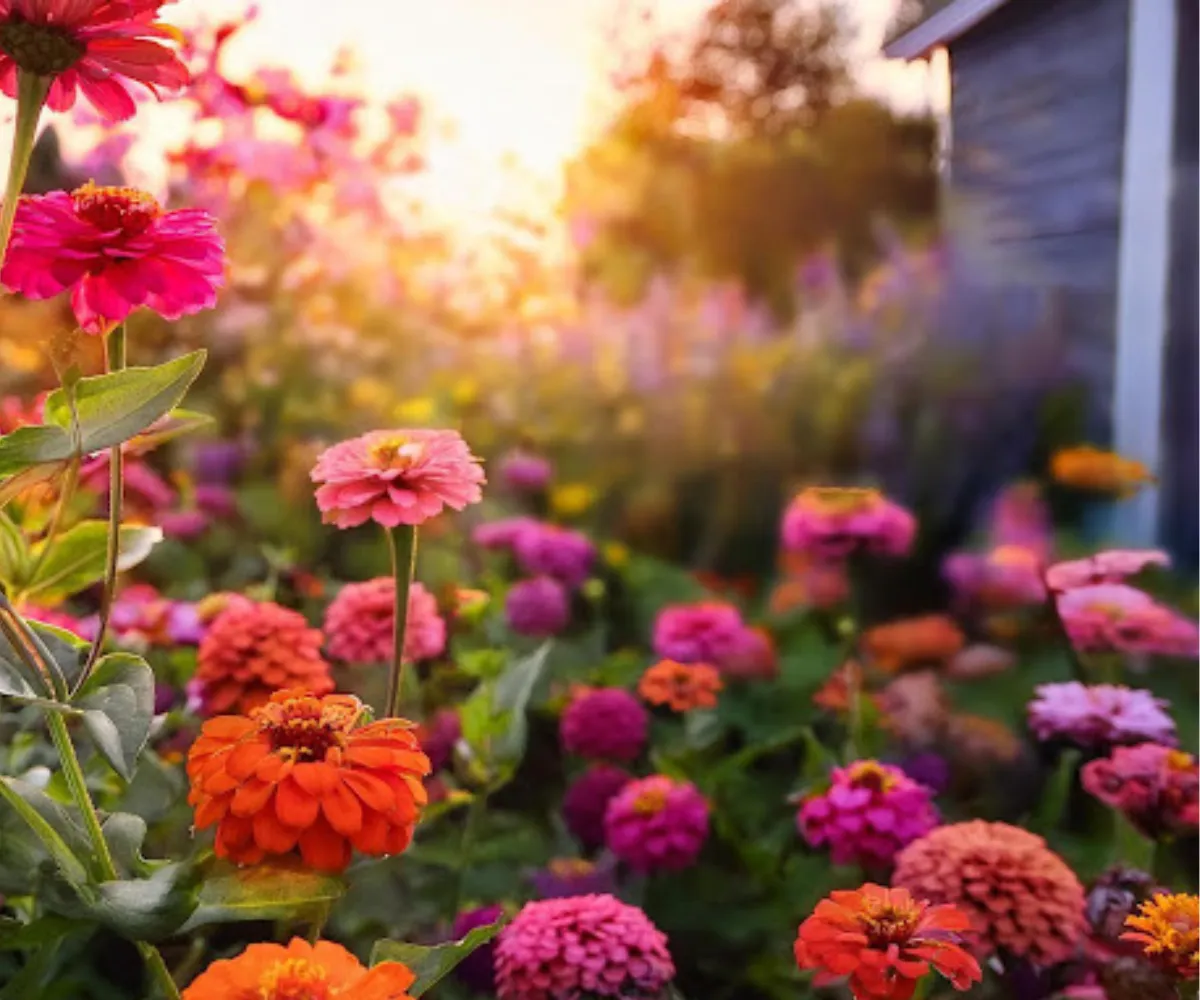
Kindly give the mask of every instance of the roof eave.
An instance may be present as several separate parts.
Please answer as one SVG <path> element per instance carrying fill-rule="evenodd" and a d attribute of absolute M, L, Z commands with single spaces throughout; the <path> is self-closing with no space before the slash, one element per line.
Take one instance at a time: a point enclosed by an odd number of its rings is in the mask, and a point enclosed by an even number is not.
<path fill-rule="evenodd" d="M 951 0 L 950 3 L 905 33 L 885 45 L 883 51 L 888 58 L 904 59 L 909 61 L 927 57 L 933 50 L 954 40 L 972 28 L 1005 4 L 1009 0 Z"/>

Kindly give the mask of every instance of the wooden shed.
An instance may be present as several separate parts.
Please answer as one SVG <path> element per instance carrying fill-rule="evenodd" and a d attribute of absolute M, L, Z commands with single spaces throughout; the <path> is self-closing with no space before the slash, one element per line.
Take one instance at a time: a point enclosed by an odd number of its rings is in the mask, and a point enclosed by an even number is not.
<path fill-rule="evenodd" d="M 915 61 L 943 50 L 949 55 L 950 102 L 943 128 L 944 176 L 950 225 L 970 225 L 970 244 L 988 254 L 984 265 L 1005 279 L 1061 289 L 1072 360 L 1093 387 L 1095 432 L 1120 452 L 1143 461 L 1160 475 L 1160 487 L 1122 505 L 1116 516 L 1115 535 L 1126 544 L 1167 544 L 1184 565 L 1197 566 L 1200 445 L 1197 228 L 1198 218 L 1198 0 L 933 0 L 925 18 L 884 47 L 887 56 Z"/>

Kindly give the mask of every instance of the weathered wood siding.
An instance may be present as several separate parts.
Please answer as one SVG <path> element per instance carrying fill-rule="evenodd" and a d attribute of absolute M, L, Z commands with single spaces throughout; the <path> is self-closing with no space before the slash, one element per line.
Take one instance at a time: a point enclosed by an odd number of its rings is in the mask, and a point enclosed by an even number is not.
<path fill-rule="evenodd" d="M 982 254 L 980 264 L 1004 282 L 1061 288 L 1070 362 L 1094 387 L 1093 433 L 1107 434 L 1112 381 L 1127 58 L 1128 0 L 1013 0 L 950 45 L 952 98 L 949 173 L 950 206 L 969 227 L 967 244 Z"/>

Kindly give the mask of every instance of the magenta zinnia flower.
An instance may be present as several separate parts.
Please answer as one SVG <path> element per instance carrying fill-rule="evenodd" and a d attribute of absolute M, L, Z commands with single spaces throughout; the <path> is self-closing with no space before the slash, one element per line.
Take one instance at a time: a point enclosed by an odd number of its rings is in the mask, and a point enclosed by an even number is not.
<path fill-rule="evenodd" d="M 565 750 L 586 758 L 627 762 L 636 758 L 645 745 L 649 722 L 648 713 L 635 696 L 621 688 L 602 688 L 588 691 L 574 699 L 563 713 L 560 724 L 560 737 Z"/>
<path fill-rule="evenodd" d="M 1108 550 L 1084 559 L 1063 562 L 1050 566 L 1046 573 L 1046 583 L 1051 590 L 1058 592 L 1105 583 L 1119 583 L 1130 577 L 1134 576 L 1151 566 L 1168 567 L 1171 561 L 1166 553 L 1158 550 Z"/>
<path fill-rule="evenodd" d="M 117 122 L 133 117 L 136 107 L 128 83 L 141 84 L 158 98 L 162 91 L 174 92 L 188 83 L 189 73 L 170 43 L 176 38 L 175 31 L 155 21 L 166 0 L 0 0 L 0 90 L 16 99 L 18 70 L 53 79 L 47 100 L 50 109 L 63 112 L 73 107 L 79 90 L 106 120 Z"/>
<path fill-rule="evenodd" d="M 805 798 L 797 816 L 798 829 L 808 843 L 814 846 L 829 845 L 832 859 L 836 864 L 856 864 L 876 869 L 889 868 L 900 850 L 938 825 L 939 815 L 933 803 L 933 790 L 912 780 L 899 768 L 867 759 L 833 771 L 831 786 L 824 792 Z"/>
<path fill-rule="evenodd" d="M 693 864 L 707 838 L 709 825 L 709 807 L 704 797 L 692 784 L 662 775 L 631 781 L 610 801 L 605 814 L 605 843 L 616 857 L 638 871 L 646 873 L 661 870 L 680 870 Z"/>
<path fill-rule="evenodd" d="M 512 491 L 522 493 L 535 493 L 545 489 L 552 478 L 552 466 L 547 459 L 523 450 L 515 450 L 506 455 L 501 461 L 500 472 L 501 480 Z"/>
<path fill-rule="evenodd" d="M 472 541 L 482 548 L 492 551 L 513 550 L 518 539 L 527 531 L 539 528 L 541 523 L 530 517 L 520 516 L 480 524 L 472 530 Z"/>
<path fill-rule="evenodd" d="M 544 575 L 556 579 L 572 589 L 581 585 L 591 572 L 597 551 L 591 540 L 580 532 L 550 524 L 534 522 L 516 533 L 513 540 L 514 553 L 521 569 L 532 575 Z"/>
<path fill-rule="evenodd" d="M 1165 835 L 1195 835 L 1200 824 L 1200 774 L 1196 760 L 1191 754 L 1156 743 L 1114 747 L 1109 757 L 1093 760 L 1083 767 L 1081 777 L 1084 788 L 1101 801 L 1124 814 L 1146 836 L 1156 839 Z"/>
<path fill-rule="evenodd" d="M 610 800 L 633 779 L 629 773 L 615 766 L 604 764 L 595 764 L 587 770 L 568 787 L 563 799 L 562 810 L 565 823 L 570 832 L 577 838 L 585 849 L 592 850 L 604 844 L 604 818 Z"/>
<path fill-rule="evenodd" d="M 1176 745 L 1175 723 L 1165 711 L 1169 704 L 1148 691 L 1104 684 L 1087 686 L 1077 681 L 1039 685 L 1035 690 L 1036 697 L 1028 706 L 1030 726 L 1040 740 L 1064 739 L 1086 747 L 1105 747 L 1121 744 L 1152 742 Z"/>
<path fill-rule="evenodd" d="M 702 602 L 694 604 L 669 606 L 660 611 L 654 625 L 652 644 L 655 653 L 661 658 L 683 663 L 707 663 L 719 666 L 745 651 L 747 642 L 746 626 L 739 611 L 731 605 L 717 602 Z"/>
<path fill-rule="evenodd" d="M 320 455 L 310 477 L 318 486 L 315 496 L 325 522 L 347 529 L 372 520 L 390 529 L 402 525 L 420 525 L 449 507 L 457 511 L 480 501 L 485 477 L 478 460 L 458 433 L 450 430 L 377 430 L 332 446 Z"/>
<path fill-rule="evenodd" d="M 394 624 L 395 581 L 390 577 L 381 577 L 366 582 L 346 584 L 326 609 L 324 624 L 328 653 L 333 658 L 347 663 L 363 665 L 386 662 L 392 655 Z M 405 661 L 412 662 L 438 657 L 444 650 L 446 643 L 446 623 L 438 612 L 436 598 L 415 580 L 410 587 L 403 653 Z"/>
<path fill-rule="evenodd" d="M 209 213 L 196 209 L 164 211 L 152 196 L 132 188 L 97 187 L 89 183 L 69 194 L 61 191 L 21 198 L 17 208 L 12 239 L 0 278 L 4 285 L 30 299 L 47 299 L 69 290 L 74 314 L 82 330 L 101 335 L 126 319 L 136 308 L 145 307 L 171 320 L 212 307 L 224 280 L 224 244 Z"/>
<path fill-rule="evenodd" d="M 510 589 L 505 600 L 505 617 L 509 627 L 518 634 L 534 637 L 550 637 L 564 630 L 570 621 L 570 597 L 561 583 L 549 577 L 536 577 L 515 583 Z"/>
<path fill-rule="evenodd" d="M 1200 649 L 1200 632 L 1196 624 L 1172 609 L 1159 604 L 1143 591 L 1120 583 L 1103 583 L 1066 590 L 1057 597 L 1058 612 L 1072 644 L 1082 652 L 1118 652 L 1196 658 Z"/>
<path fill-rule="evenodd" d="M 913 515 L 873 489 L 811 487 L 798 494 L 786 509 L 781 528 L 782 546 L 789 552 L 805 553 L 821 559 L 840 559 L 856 552 L 868 552 L 881 555 L 900 556 L 907 553 L 915 537 L 917 526 Z"/>

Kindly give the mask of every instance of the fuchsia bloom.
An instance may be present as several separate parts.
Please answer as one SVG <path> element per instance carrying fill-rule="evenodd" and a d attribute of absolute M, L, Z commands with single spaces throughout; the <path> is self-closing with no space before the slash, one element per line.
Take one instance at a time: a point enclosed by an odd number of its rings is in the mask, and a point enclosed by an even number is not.
<path fill-rule="evenodd" d="M 1063 562 L 1050 566 L 1046 573 L 1046 583 L 1051 590 L 1058 592 L 1105 583 L 1119 583 L 1130 577 L 1134 576 L 1151 566 L 1168 567 L 1171 562 L 1167 554 L 1158 550 L 1109 550 L 1084 559 Z"/>
<path fill-rule="evenodd" d="M 519 581 L 510 588 L 505 601 L 505 616 L 510 629 L 519 634 L 534 637 L 546 637 L 558 634 L 565 629 L 570 620 L 570 598 L 562 584 L 549 577 L 536 577 L 528 580 Z"/>
<path fill-rule="evenodd" d="M 801 552 L 823 559 L 839 559 L 860 551 L 881 555 L 900 556 L 908 552 L 916 535 L 917 525 L 914 516 L 873 489 L 809 487 L 794 498 L 784 514 L 781 531 L 783 547 L 790 552 Z"/>
<path fill-rule="evenodd" d="M 518 565 L 527 573 L 552 577 L 570 588 L 576 588 L 584 582 L 590 573 L 596 557 L 596 549 L 592 542 L 580 532 L 551 524 L 534 522 L 518 532 L 513 538 L 513 546 Z"/>
<path fill-rule="evenodd" d="M 154 21 L 167 0 L 0 0 L 0 90 L 16 99 L 18 70 L 53 79 L 46 102 L 52 110 L 65 111 L 74 106 L 79 90 L 105 119 L 114 122 L 131 118 L 137 109 L 128 84 L 138 83 L 159 98 L 162 91 L 177 91 L 187 84 L 190 74 L 170 44 L 176 36 L 173 30 Z"/>
<path fill-rule="evenodd" d="M 455 747 L 462 735 L 461 719 L 457 710 L 453 708 L 443 708 L 435 712 L 432 717 L 419 725 L 417 731 L 418 741 L 422 750 L 430 760 L 431 771 L 435 772 L 450 765 L 453 761 Z"/>
<path fill-rule="evenodd" d="M 496 951 L 496 987 L 499 1000 L 576 1000 L 582 996 L 657 1000 L 676 973 L 664 936 L 640 909 L 626 904 L 607 894 L 528 902 L 500 936 Z"/>
<path fill-rule="evenodd" d="M 855 864 L 874 869 L 890 868 L 898 851 L 938 826 L 939 814 L 933 803 L 933 791 L 909 778 L 900 768 L 870 760 L 865 760 L 834 770 L 830 787 L 825 792 L 805 797 L 797 817 L 798 829 L 808 843 L 817 847 L 829 844 L 832 860 L 838 864 Z"/>
<path fill-rule="evenodd" d="M 449 430 L 377 430 L 332 446 L 320 455 L 310 477 L 318 486 L 315 496 L 325 522 L 347 529 L 372 520 L 389 529 L 402 525 L 420 525 L 449 507 L 457 511 L 481 500 L 485 476 L 477 459 L 457 432 Z"/>
<path fill-rule="evenodd" d="M 627 762 L 635 759 L 645 746 L 650 716 L 634 695 L 620 688 L 602 688 L 587 691 L 574 699 L 566 709 L 560 721 L 560 737 L 565 750 L 586 758 Z"/>
<path fill-rule="evenodd" d="M 1169 704 L 1148 691 L 1104 684 L 1088 686 L 1076 681 L 1040 685 L 1035 690 L 1036 697 L 1028 706 L 1030 726 L 1040 740 L 1064 739 L 1086 747 L 1101 747 L 1150 741 L 1174 746 L 1177 742 L 1174 722 L 1165 711 Z"/>
<path fill-rule="evenodd" d="M 369 581 L 345 585 L 326 609 L 324 624 L 328 653 L 334 659 L 357 665 L 382 663 L 390 660 L 393 646 L 395 583 L 391 577 L 381 577 Z M 411 662 L 437 657 L 445 650 L 447 633 L 446 624 L 438 612 L 436 598 L 415 580 L 410 588 L 403 654 L 406 661 Z"/>
<path fill-rule="evenodd" d="M 1144 592 L 1120 583 L 1102 583 L 1068 590 L 1057 597 L 1059 615 L 1074 647 L 1084 652 L 1115 652 L 1195 658 L 1200 654 L 1200 631 L 1196 624 L 1173 610 L 1157 603 Z"/>
<path fill-rule="evenodd" d="M 605 816 L 606 844 L 616 857 L 638 871 L 646 873 L 661 870 L 681 870 L 694 863 L 707 838 L 709 826 L 709 806 L 703 795 L 691 784 L 660 775 L 632 781 L 610 801 Z"/>
<path fill-rule="evenodd" d="M 1124 814 L 1146 836 L 1155 839 L 1165 835 L 1195 835 L 1200 824 L 1200 770 L 1191 754 L 1155 743 L 1144 743 L 1139 745 L 1114 747 L 1109 757 L 1093 760 L 1083 767 L 1081 776 L 1084 788 L 1103 802 Z"/>
<path fill-rule="evenodd" d="M 101 335 L 126 319 L 136 308 L 145 307 L 172 321 L 214 306 L 224 279 L 224 244 L 209 213 L 196 209 L 165 211 L 151 195 L 131 188 L 102 188 L 89 183 L 69 194 L 61 191 L 22 198 L 17 208 L 12 241 L 0 277 L 4 285 L 30 299 L 47 299 L 70 290 L 72 308 L 82 330 Z"/>
<path fill-rule="evenodd" d="M 545 489 L 550 483 L 552 476 L 552 466 L 548 459 L 519 449 L 509 453 L 501 460 L 500 475 L 502 481 L 511 491 L 519 493 L 536 493 Z"/>
<path fill-rule="evenodd" d="M 609 802 L 622 789 L 634 779 L 629 773 L 617 767 L 605 764 L 597 764 L 592 766 L 571 784 L 565 794 L 562 807 L 563 817 L 567 827 L 585 849 L 592 850 L 604 844 L 604 820 Z"/>
<path fill-rule="evenodd" d="M 683 663 L 708 663 L 719 666 L 746 651 L 746 626 L 739 611 L 732 605 L 716 602 L 702 602 L 694 604 L 668 606 L 659 612 L 653 629 L 652 646 L 657 656 Z"/>
<path fill-rule="evenodd" d="M 954 553 L 947 557 L 943 565 L 944 576 L 954 588 L 958 597 L 965 602 L 980 604 L 989 609 L 1006 609 L 1041 604 L 1046 600 L 1046 590 L 1042 577 L 1042 562 L 1037 552 L 1021 546 L 1005 545 L 982 554 L 972 553 Z"/>
<path fill-rule="evenodd" d="M 520 516 L 480 524 L 472 531 L 472 541 L 484 549 L 496 551 L 514 550 L 518 538 L 524 533 L 539 527 L 541 523 L 530 517 Z"/>

